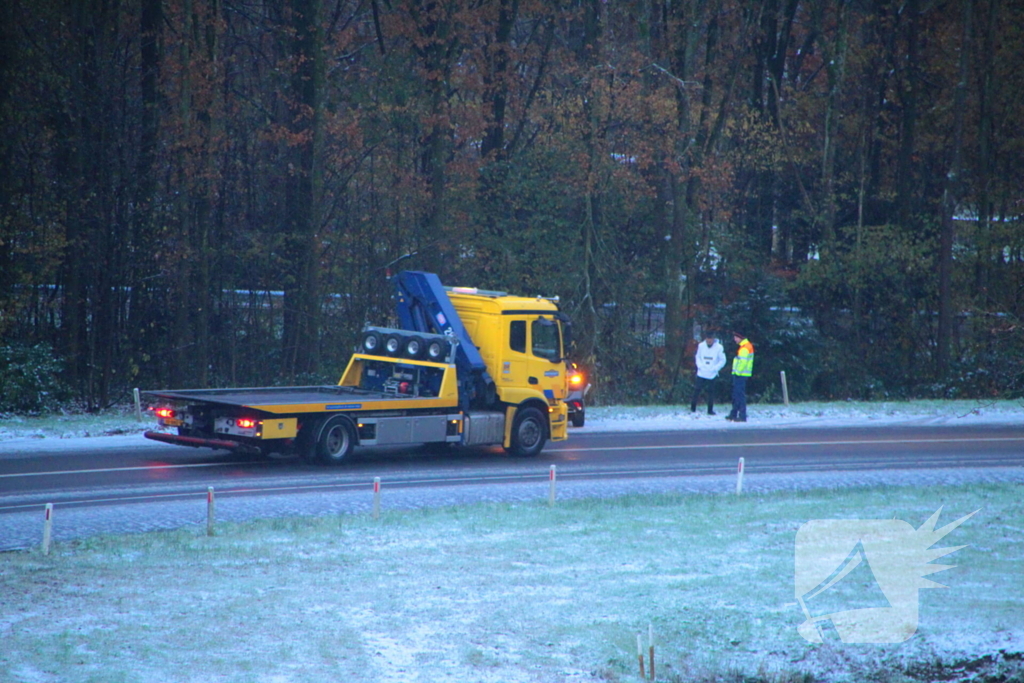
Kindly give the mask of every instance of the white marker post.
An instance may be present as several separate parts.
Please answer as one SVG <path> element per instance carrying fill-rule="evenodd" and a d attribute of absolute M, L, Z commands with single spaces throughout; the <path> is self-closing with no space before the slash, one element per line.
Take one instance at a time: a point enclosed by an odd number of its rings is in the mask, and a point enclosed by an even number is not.
<path fill-rule="evenodd" d="M 549 471 L 549 506 L 554 506 L 556 493 L 556 466 L 552 464 Z"/>
<path fill-rule="evenodd" d="M 215 535 L 215 495 L 213 487 L 208 487 L 207 498 L 207 535 L 211 537 Z"/>
<path fill-rule="evenodd" d="M 787 380 L 785 370 L 780 371 L 782 391 L 784 403 L 787 409 L 789 408 L 789 398 Z"/>
<path fill-rule="evenodd" d="M 637 646 L 639 667 L 640 679 L 646 679 L 644 661 L 644 655 L 642 645 L 642 637 L 639 632 L 637 635 Z"/>
<path fill-rule="evenodd" d="M 136 413 L 136 418 L 138 422 L 142 421 L 141 401 L 140 396 L 140 391 L 137 387 L 133 390 Z"/>
<path fill-rule="evenodd" d="M 745 463 L 744 458 L 740 456 L 738 463 L 737 469 L 737 473 L 736 494 L 738 495 L 742 494 Z"/>
<path fill-rule="evenodd" d="M 52 526 L 52 522 L 53 504 L 48 502 L 45 506 L 43 538 L 42 545 L 42 551 L 44 555 L 48 555 L 50 550 Z"/>
<path fill-rule="evenodd" d="M 373 519 L 379 519 L 380 513 L 380 509 L 381 481 L 380 477 L 375 477 L 373 485 L 374 498 L 373 499 Z"/>

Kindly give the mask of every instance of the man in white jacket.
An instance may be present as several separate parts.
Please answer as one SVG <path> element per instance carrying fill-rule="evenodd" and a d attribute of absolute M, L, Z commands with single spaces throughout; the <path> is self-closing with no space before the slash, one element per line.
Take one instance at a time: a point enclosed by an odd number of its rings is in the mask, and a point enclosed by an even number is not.
<path fill-rule="evenodd" d="M 708 415 L 714 415 L 714 381 L 726 363 L 726 359 L 723 346 L 709 330 L 705 335 L 705 342 L 699 344 L 695 355 L 697 374 L 691 405 L 691 412 L 696 412 L 698 400 L 702 392 L 706 392 L 708 405 Z"/>

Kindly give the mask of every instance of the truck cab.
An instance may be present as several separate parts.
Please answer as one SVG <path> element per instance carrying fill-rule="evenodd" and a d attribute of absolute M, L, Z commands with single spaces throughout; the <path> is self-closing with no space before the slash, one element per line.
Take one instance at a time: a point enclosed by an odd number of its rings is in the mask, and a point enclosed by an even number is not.
<path fill-rule="evenodd" d="M 448 297 L 457 311 L 469 336 L 477 347 L 495 386 L 496 401 L 501 405 L 520 406 L 532 402 L 550 414 L 550 439 L 565 440 L 567 421 L 564 402 L 567 390 L 563 327 L 564 319 L 553 300 L 537 297 L 533 298 L 512 296 L 505 293 L 460 287 L 448 288 Z"/>

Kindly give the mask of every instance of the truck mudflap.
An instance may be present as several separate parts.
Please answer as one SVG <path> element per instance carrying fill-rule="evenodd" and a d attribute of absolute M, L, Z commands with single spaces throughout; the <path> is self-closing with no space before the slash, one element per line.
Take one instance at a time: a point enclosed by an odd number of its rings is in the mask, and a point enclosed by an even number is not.
<path fill-rule="evenodd" d="M 255 454 L 260 453 L 260 449 L 255 446 L 235 441 L 173 434 L 151 431 L 145 431 L 144 436 L 149 439 L 171 444 L 199 448 L 208 448 Z"/>
<path fill-rule="evenodd" d="M 550 409 L 550 421 L 549 425 L 550 431 L 550 440 L 554 442 L 568 440 L 568 405 L 561 401 L 558 405 Z"/>

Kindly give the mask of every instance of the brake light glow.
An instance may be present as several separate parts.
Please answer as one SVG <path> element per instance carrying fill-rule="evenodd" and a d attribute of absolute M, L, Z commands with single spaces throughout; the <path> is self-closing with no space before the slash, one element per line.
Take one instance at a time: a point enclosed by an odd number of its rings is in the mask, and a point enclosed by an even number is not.
<path fill-rule="evenodd" d="M 583 378 L 581 374 L 577 373 L 570 376 L 570 383 L 574 385 L 579 385 L 583 383 Z"/>
<path fill-rule="evenodd" d="M 168 419 L 175 417 L 176 413 L 173 409 L 169 408 L 159 408 L 154 411 L 158 417 Z"/>
<path fill-rule="evenodd" d="M 237 418 L 236 423 L 237 427 L 241 428 L 246 429 L 254 428 L 257 424 L 257 420 L 250 418 Z"/>

